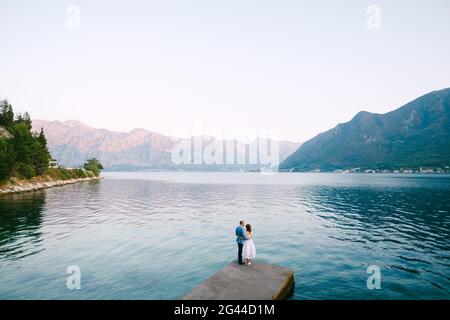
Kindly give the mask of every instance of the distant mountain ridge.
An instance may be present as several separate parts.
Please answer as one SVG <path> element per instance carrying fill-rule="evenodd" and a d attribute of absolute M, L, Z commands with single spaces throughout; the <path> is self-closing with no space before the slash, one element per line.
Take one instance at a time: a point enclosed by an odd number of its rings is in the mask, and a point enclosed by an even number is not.
<path fill-rule="evenodd" d="M 87 159 L 95 157 L 100 160 L 106 169 L 113 170 L 169 169 L 222 170 L 257 170 L 259 166 L 251 165 L 175 165 L 172 161 L 171 154 L 172 150 L 181 140 L 143 129 L 134 129 L 129 132 L 118 132 L 102 129 L 93 128 L 75 120 L 59 121 L 33 120 L 33 130 L 38 131 L 44 128 L 50 150 L 55 159 L 62 165 L 70 167 L 78 167 Z M 283 140 L 279 145 L 280 163 L 290 154 L 298 148 L 299 144 Z M 235 153 L 241 153 L 248 151 L 248 146 L 236 140 L 235 145 Z M 204 148 L 211 142 L 216 140 L 212 138 L 205 139 Z"/>
<path fill-rule="evenodd" d="M 364 111 L 359 112 L 351 121 L 338 125 L 334 128 L 320 134 L 306 142 L 280 165 L 280 170 L 301 171 L 309 171 L 314 170 L 329 171 L 339 169 L 349 169 L 358 167 L 362 169 L 390 169 L 450 166 L 450 87 L 442 90 L 431 92 L 414 100 L 395 110 L 384 114 L 377 114 Z"/>

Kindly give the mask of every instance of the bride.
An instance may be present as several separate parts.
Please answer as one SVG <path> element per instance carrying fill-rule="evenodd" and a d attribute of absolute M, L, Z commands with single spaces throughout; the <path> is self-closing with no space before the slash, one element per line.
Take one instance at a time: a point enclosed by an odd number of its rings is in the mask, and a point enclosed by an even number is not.
<path fill-rule="evenodd" d="M 251 260 L 255 258 L 256 254 L 256 251 L 255 246 L 253 242 L 253 236 L 252 229 L 250 224 L 246 224 L 246 233 L 247 237 L 244 243 L 242 251 L 242 256 L 246 258 L 246 265 L 249 266 L 251 265 Z"/>

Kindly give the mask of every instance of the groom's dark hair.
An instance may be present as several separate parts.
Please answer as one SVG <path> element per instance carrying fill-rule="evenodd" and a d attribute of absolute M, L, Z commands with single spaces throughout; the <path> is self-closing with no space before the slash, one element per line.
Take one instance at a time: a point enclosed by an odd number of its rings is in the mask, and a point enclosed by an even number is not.
<path fill-rule="evenodd" d="M 241 226 L 244 222 L 244 220 L 241 220 L 239 223 Z"/>

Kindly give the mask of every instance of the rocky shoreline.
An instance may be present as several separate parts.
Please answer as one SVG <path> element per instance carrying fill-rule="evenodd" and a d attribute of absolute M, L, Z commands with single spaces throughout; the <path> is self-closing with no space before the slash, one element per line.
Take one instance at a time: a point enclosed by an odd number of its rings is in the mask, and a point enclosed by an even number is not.
<path fill-rule="evenodd" d="M 4 186 L 0 186 L 0 195 L 27 192 L 50 188 L 55 187 L 78 183 L 79 182 L 95 180 L 101 179 L 101 177 L 88 177 L 84 178 L 64 180 L 59 180 L 37 181 L 33 181 L 19 182 L 15 184 L 8 184 Z"/>

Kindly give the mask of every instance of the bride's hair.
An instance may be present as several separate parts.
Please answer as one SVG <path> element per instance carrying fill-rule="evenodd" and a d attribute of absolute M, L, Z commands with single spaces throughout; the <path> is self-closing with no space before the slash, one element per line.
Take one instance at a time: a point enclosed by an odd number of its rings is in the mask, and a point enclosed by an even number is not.
<path fill-rule="evenodd" d="M 247 232 L 252 232 L 252 229 L 250 224 L 247 224 L 246 227 Z"/>

